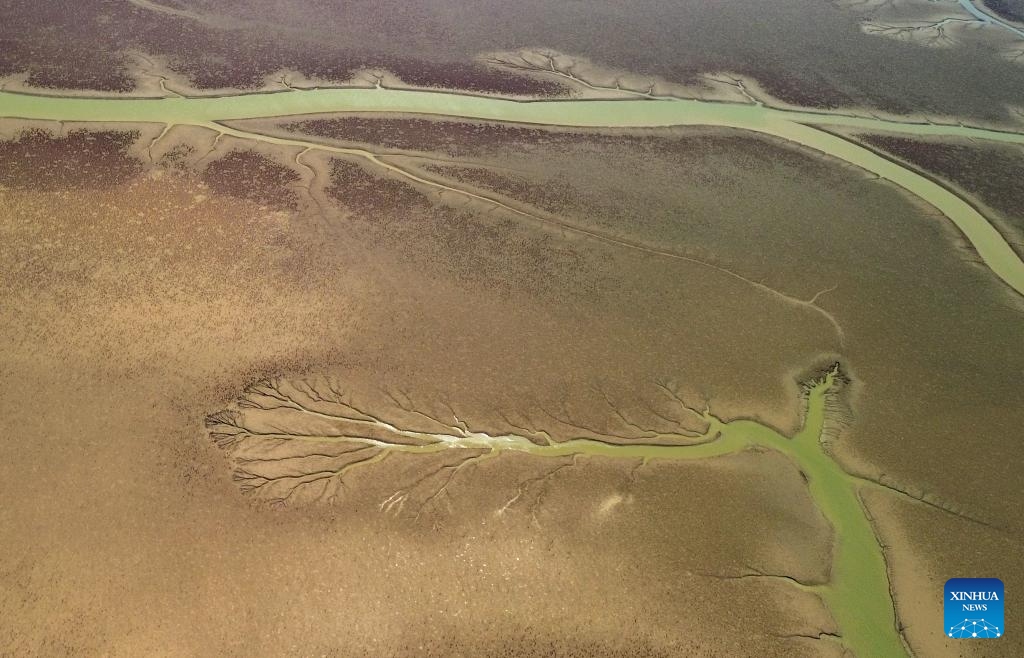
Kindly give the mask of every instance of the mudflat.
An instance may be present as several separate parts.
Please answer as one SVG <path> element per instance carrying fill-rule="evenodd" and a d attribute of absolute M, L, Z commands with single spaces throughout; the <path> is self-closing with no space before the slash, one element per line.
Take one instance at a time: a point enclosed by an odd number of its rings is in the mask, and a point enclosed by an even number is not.
<path fill-rule="evenodd" d="M 10 655 L 329 655 L 346 656 L 1019 655 L 1019 610 L 1008 606 L 1005 638 L 953 640 L 943 631 L 942 584 L 950 576 L 995 576 L 1020 589 L 1020 447 L 1024 269 L 1015 178 L 1024 134 L 1016 22 L 998 3 L 816 3 L 541 6 L 384 4 L 129 0 L 88 6 L 73 20 L 54 3 L 15 3 L 0 32 L 9 47 L 0 60 L 0 367 L 11 384 L 0 408 L 0 477 L 7 495 L 0 511 L 0 644 Z M 62 49 L 53 34 L 89 32 Z"/>

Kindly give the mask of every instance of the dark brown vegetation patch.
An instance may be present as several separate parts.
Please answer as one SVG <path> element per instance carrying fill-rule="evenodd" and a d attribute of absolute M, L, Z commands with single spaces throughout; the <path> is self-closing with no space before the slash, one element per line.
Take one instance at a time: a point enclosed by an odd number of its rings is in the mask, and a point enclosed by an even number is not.
<path fill-rule="evenodd" d="M 498 123 L 438 120 L 423 118 L 396 119 L 361 117 L 343 117 L 326 119 L 313 119 L 286 124 L 282 127 L 288 131 L 328 138 L 351 143 L 370 144 L 395 149 L 443 153 L 452 156 L 466 155 L 501 142 L 513 141 L 522 142 L 534 142 L 556 138 L 560 134 L 545 130 Z"/>
<path fill-rule="evenodd" d="M 837 109 L 857 104 L 852 98 L 818 76 L 809 76 L 800 77 L 786 73 L 770 67 L 756 67 L 747 74 L 755 78 L 770 95 L 792 105 L 822 109 Z M 870 99 L 871 104 L 890 112 L 898 113 L 907 111 L 906 105 L 895 99 L 869 95 L 862 100 Z"/>
<path fill-rule="evenodd" d="M 387 118 L 347 116 L 336 118 L 320 118 L 282 124 L 279 128 L 292 133 L 331 139 L 347 145 L 359 145 L 374 149 L 439 153 L 454 157 L 500 155 L 508 153 L 525 156 L 543 151 L 574 149 L 626 149 L 649 156 L 678 156 L 697 162 L 709 153 L 732 153 L 738 148 L 758 165 L 784 159 L 791 164 L 814 165 L 792 149 L 776 149 L 766 141 L 733 134 L 699 134 L 671 129 L 643 129 L 620 131 L 594 131 L 528 126 L 495 122 L 425 118 L 421 117 Z"/>
<path fill-rule="evenodd" d="M 535 207 L 556 215 L 567 211 L 579 205 L 580 192 L 576 187 L 561 181 L 549 181 L 542 185 L 517 175 L 503 173 L 484 167 L 440 166 L 431 165 L 427 170 L 445 179 L 457 181 L 500 194 L 508 198 L 527 203 Z"/>
<path fill-rule="evenodd" d="M 327 194 L 338 201 L 345 207 L 363 216 L 389 221 L 396 216 L 400 217 L 413 210 L 422 210 L 428 206 L 428 201 L 422 193 L 410 184 L 387 176 L 376 175 L 358 164 L 347 160 L 333 159 L 331 165 L 331 185 L 326 189 Z"/>
<path fill-rule="evenodd" d="M 124 183 L 142 170 L 142 163 L 126 151 L 139 136 L 138 131 L 103 131 L 73 130 L 63 136 L 58 136 L 47 130 L 33 129 L 21 134 L 16 140 L 0 142 L 0 185 L 20 189 L 44 191 L 69 188 L 104 187 Z"/>
<path fill-rule="evenodd" d="M 276 162 L 263 154 L 249 150 L 231 152 L 222 158 L 209 164 L 203 173 L 203 180 L 216 192 L 279 208 L 298 209 L 298 196 L 292 188 L 300 179 L 299 175 L 292 169 Z"/>
<path fill-rule="evenodd" d="M 534 78 L 484 66 L 476 63 L 454 62 L 439 63 L 389 57 L 381 59 L 379 66 L 393 72 L 405 83 L 412 86 L 462 90 L 479 93 L 495 93 L 503 95 L 548 96 L 564 95 L 568 89 L 557 81 Z"/>
<path fill-rule="evenodd" d="M 1006 19 L 1019 22 L 1024 22 L 1024 0 L 983 0 L 983 4 L 994 13 Z"/>
<path fill-rule="evenodd" d="M 130 68 L 136 58 L 128 52 L 158 55 L 167 60 L 174 71 L 185 76 L 198 89 L 236 88 L 245 89 L 262 86 L 267 75 L 283 70 L 297 70 L 309 76 L 339 82 L 351 79 L 357 71 L 369 68 L 390 70 L 411 85 L 507 94 L 546 95 L 565 93 L 565 87 L 556 81 L 541 80 L 491 69 L 472 61 L 472 55 L 437 52 L 414 58 L 380 50 L 381 40 L 371 36 L 355 41 L 331 35 L 320 25 L 300 26 L 276 23 L 264 18 L 233 19 L 227 14 L 253 10 L 252 3 L 238 3 L 239 7 L 211 6 L 199 11 L 212 18 L 223 17 L 224 30 L 202 21 L 152 11 L 122 0 L 77 3 L 73 11 L 57 0 L 14 0 L 3 5 L 0 27 L 0 76 L 28 72 L 28 84 L 34 87 L 129 92 L 136 86 Z M 354 24 L 366 21 L 368 15 L 388 13 L 372 6 L 362 9 L 357 7 L 321 8 L 343 14 L 320 17 L 330 23 L 337 21 Z M 176 9 L 192 9 L 194 3 L 176 5 L 165 0 L 157 3 Z"/>

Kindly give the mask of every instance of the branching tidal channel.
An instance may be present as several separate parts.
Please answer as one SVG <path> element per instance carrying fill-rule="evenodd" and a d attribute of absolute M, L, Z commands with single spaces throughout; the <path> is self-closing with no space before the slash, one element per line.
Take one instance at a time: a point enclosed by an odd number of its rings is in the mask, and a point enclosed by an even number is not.
<path fill-rule="evenodd" d="M 709 411 L 688 405 L 673 389 L 662 389 L 675 409 L 673 427 L 659 421 L 656 429 L 624 416 L 608 401 L 623 429 L 622 434 L 589 430 L 560 417 L 559 426 L 577 429 L 579 434 L 556 437 L 553 432 L 506 422 L 515 432 L 491 433 L 475 429 L 450 408 L 447 419 L 419 411 L 408 397 L 390 396 L 403 417 L 419 419 L 417 423 L 399 423 L 354 401 L 339 383 L 326 379 L 264 381 L 249 388 L 233 407 L 207 417 L 206 426 L 213 440 L 230 454 L 235 480 L 243 491 L 273 505 L 329 500 L 340 493 L 355 470 L 370 468 L 395 455 L 449 455 L 453 457 L 379 501 L 380 511 L 401 513 L 407 505 L 425 507 L 453 494 L 448 489 L 458 476 L 475 465 L 513 451 L 542 459 L 562 459 L 559 469 L 579 457 L 641 460 L 687 460 L 711 458 L 751 450 L 774 450 L 793 461 L 804 477 L 811 498 L 835 532 L 830 575 L 826 583 L 801 583 L 785 577 L 792 585 L 819 595 L 831 611 L 841 631 L 836 637 L 826 636 L 863 656 L 894 656 L 906 653 L 893 608 L 885 558 L 860 496 L 866 488 L 889 492 L 917 504 L 928 505 L 971 522 L 982 523 L 957 510 L 894 485 L 860 477 L 845 471 L 831 456 L 828 443 L 836 438 L 843 419 L 842 391 L 847 382 L 837 363 L 803 384 L 803 427 L 791 438 L 753 420 L 723 421 Z M 516 504 L 526 482 L 501 511 Z M 767 574 L 750 573 L 743 578 L 772 578 Z"/>

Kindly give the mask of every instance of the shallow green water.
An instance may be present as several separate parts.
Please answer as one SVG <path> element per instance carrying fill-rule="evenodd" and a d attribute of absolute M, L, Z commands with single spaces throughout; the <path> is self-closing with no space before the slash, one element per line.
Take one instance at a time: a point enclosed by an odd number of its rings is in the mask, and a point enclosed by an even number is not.
<path fill-rule="evenodd" d="M 878 175 L 930 203 L 951 220 L 975 248 L 983 262 L 1003 281 L 1024 295 L 1024 264 L 997 230 L 968 203 L 930 179 L 858 145 L 812 126 L 817 125 L 842 127 L 868 131 L 890 131 L 923 136 L 963 137 L 1024 144 L 1024 135 L 955 125 L 908 123 L 836 114 L 794 111 L 751 105 L 680 99 L 658 100 L 587 100 L 523 101 L 432 91 L 343 88 L 207 97 L 129 98 L 75 98 L 0 92 L 0 117 L 66 121 L 117 122 L 152 122 L 166 124 L 208 125 L 212 122 L 334 112 L 411 113 L 558 126 L 631 128 L 704 125 L 737 128 L 772 135 L 825 153 Z"/>
<path fill-rule="evenodd" d="M 1024 135 L 955 125 L 903 122 L 820 112 L 805 112 L 744 104 L 702 101 L 690 99 L 578 100 L 522 101 L 449 92 L 376 88 L 323 88 L 317 89 L 204 97 L 135 98 L 131 97 L 68 97 L 0 92 L 0 116 L 72 121 L 137 121 L 182 124 L 332 112 L 415 113 L 551 125 L 585 127 L 656 127 L 680 125 L 717 125 L 754 129 L 778 121 L 840 126 L 870 130 L 890 130 L 914 134 L 971 137 L 1024 144 Z"/>
<path fill-rule="evenodd" d="M 816 506 L 834 529 L 834 541 L 829 583 L 804 587 L 823 597 L 838 625 L 842 643 L 859 656 L 884 657 L 907 655 L 897 628 L 886 565 L 880 545 L 859 499 L 858 489 L 862 484 L 843 470 L 826 452 L 821 440 L 826 418 L 828 397 L 835 394 L 837 371 L 833 370 L 811 384 L 808 392 L 803 427 L 791 439 L 762 424 L 748 420 L 722 422 L 710 416 L 709 436 L 718 436 L 713 440 L 695 445 L 614 445 L 585 438 L 541 446 L 525 440 L 498 448 L 517 450 L 543 456 L 584 455 L 614 457 L 641 457 L 647 459 L 699 459 L 734 453 L 747 448 L 762 447 L 777 450 L 791 458 L 807 478 L 809 492 Z"/>

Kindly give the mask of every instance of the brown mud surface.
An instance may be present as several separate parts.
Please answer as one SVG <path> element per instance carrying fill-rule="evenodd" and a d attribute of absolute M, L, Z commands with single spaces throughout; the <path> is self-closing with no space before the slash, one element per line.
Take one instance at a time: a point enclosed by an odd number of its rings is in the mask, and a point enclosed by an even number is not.
<path fill-rule="evenodd" d="M 241 497 L 200 420 L 229 402 L 244 384 L 277 373 L 343 373 L 356 391 L 405 391 L 419 399 L 451 402 L 487 423 L 498 411 L 541 414 L 540 406 L 571 408 L 575 418 L 608 417 L 607 403 L 587 383 L 611 380 L 609 391 L 628 405 L 629 379 L 645 381 L 654 397 L 653 372 L 689 375 L 692 351 L 678 349 L 680 333 L 666 331 L 686 308 L 659 281 L 665 270 L 634 262 L 627 281 L 591 282 L 598 289 L 580 296 L 580 273 L 552 271 L 548 287 L 495 289 L 472 272 L 437 261 L 499 257 L 508 277 L 524 276 L 536 266 L 533 231 L 511 223 L 490 243 L 474 248 L 427 240 L 446 220 L 421 210 L 406 235 L 374 231 L 377 219 L 366 207 L 351 211 L 348 224 L 325 227 L 308 215 L 276 211 L 232 194 L 218 194 L 195 173 L 151 167 L 122 181 L 92 187 L 0 188 L 4 212 L 0 278 L 6 312 L 0 320 L 4 375 L 16 382 L 3 405 L 4 448 L 0 476 L 16 495 L 4 506 L 0 641 L 13 653 L 280 653 L 386 656 L 439 655 L 677 655 L 712 649 L 735 655 L 839 655 L 831 642 L 807 639 L 834 628 L 817 598 L 761 577 L 731 579 L 752 570 L 816 579 L 825 574 L 830 536 L 791 464 L 773 455 L 749 454 L 683 465 L 584 460 L 551 475 L 552 464 L 511 456 L 465 474 L 441 500 L 412 502 L 397 516 L 381 513 L 380 502 L 398 486 L 415 481 L 440 464 L 397 460 L 350 482 L 336 505 L 274 512 Z M 596 272 L 611 255 L 601 246 L 570 244 Z M 410 261 L 398 238 L 423 241 L 422 259 Z M 491 230 L 487 219 L 473 215 L 457 231 Z M 800 330 L 780 313 L 777 341 Z M 777 370 L 749 376 L 784 390 Z M 694 281 L 691 302 L 711 290 Z M 84 169 L 114 161 L 84 159 Z M 526 484 L 518 502 L 497 513 Z M 595 609 L 615 610 L 594 623 Z M 646 356 L 624 347 L 647 344 Z M 741 540 L 753 528 L 758 542 Z M 817 350 L 810 338 L 801 353 Z"/>
<path fill-rule="evenodd" d="M 465 470 L 435 497 L 443 457 L 395 459 L 356 472 L 333 503 L 273 510 L 239 494 L 223 453 L 210 443 L 201 421 L 266 376 L 337 376 L 359 399 L 409 399 L 431 414 L 451 413 L 488 429 L 512 422 L 568 433 L 573 425 L 611 433 L 665 403 L 659 382 L 726 418 L 749 416 L 789 431 L 799 421 L 795 376 L 827 354 L 841 358 L 853 375 L 852 418 L 833 446 L 848 468 L 933 496 L 994 526 L 970 526 L 969 541 L 981 546 L 987 568 L 1018 590 L 1020 450 L 1008 437 L 1020 426 L 1021 304 L 972 259 L 942 217 L 862 173 L 808 152 L 732 131 L 679 130 L 571 138 L 453 126 L 470 144 L 389 158 L 429 178 L 496 194 L 528 216 L 405 178 L 359 158 L 316 155 L 258 145 L 259 156 L 213 151 L 209 131 L 169 131 L 145 164 L 128 153 L 136 127 L 52 139 L 36 132 L 0 145 L 0 203 L 0 264 L 2 371 L 14 385 L 3 404 L 0 476 L 14 494 L 0 512 L 6 545 L 0 555 L 2 643 L 18 653 L 321 653 L 345 655 L 694 655 L 838 655 L 838 646 L 817 634 L 835 631 L 818 599 L 780 580 L 745 576 L 757 571 L 815 582 L 827 571 L 830 533 L 808 499 L 799 471 L 773 453 L 753 452 L 699 462 L 542 461 L 506 455 Z M 907 521 L 923 506 L 883 498 L 902 517 L 886 544 L 932 559 L 927 583 L 895 576 L 897 602 L 950 576 L 964 561 L 938 560 L 952 548 L 936 528 L 959 528 L 964 519 L 940 511 L 941 527 Z M 555 211 L 566 222 L 692 257 L 671 260 L 544 222 Z M 241 193 L 252 177 L 298 194 L 299 211 Z M 28 187 L 24 140 L 49 158 L 38 167 L 75 174 Z M 384 511 L 382 504 L 400 487 L 413 489 L 404 509 Z M 212 166 L 229 180 L 223 188 L 203 178 Z M 387 132 L 364 122 L 359 140 Z M 821 311 L 832 314 L 844 331 L 842 341 Z M 814 305 L 787 303 L 775 290 Z M 426 149 L 414 139 L 397 148 Z"/>

